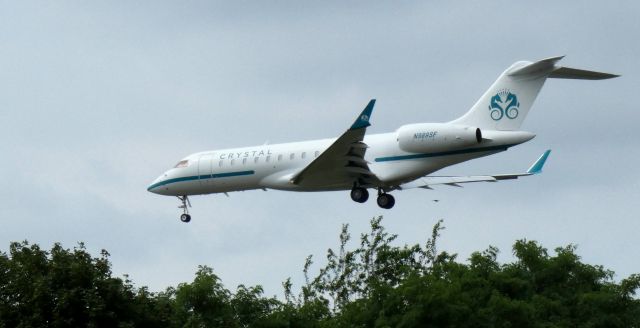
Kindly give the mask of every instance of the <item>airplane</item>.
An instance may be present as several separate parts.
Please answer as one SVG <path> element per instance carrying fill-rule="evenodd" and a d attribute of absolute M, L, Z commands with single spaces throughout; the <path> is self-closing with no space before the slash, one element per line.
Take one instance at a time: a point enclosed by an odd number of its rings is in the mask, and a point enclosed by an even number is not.
<path fill-rule="evenodd" d="M 352 201 L 365 204 L 369 197 L 369 188 L 377 192 L 377 205 L 385 210 L 394 207 L 395 199 L 389 192 L 415 188 L 431 189 L 435 185 L 459 186 L 463 183 L 500 181 L 539 174 L 551 150 L 546 151 L 524 172 L 512 174 L 461 176 L 431 176 L 434 172 L 452 165 L 501 152 L 535 138 L 535 133 L 521 131 L 520 127 L 547 78 L 598 80 L 619 77 L 614 74 L 564 67 L 557 64 L 564 56 L 559 56 L 536 61 L 518 61 L 505 70 L 491 86 L 465 114 L 455 120 L 444 123 L 420 123 L 404 125 L 393 132 L 378 134 L 366 134 L 375 103 L 373 98 L 347 130 L 337 138 L 197 152 L 182 159 L 172 168 L 163 173 L 148 186 L 147 191 L 157 194 L 178 197 L 182 211 L 180 221 L 187 222 L 191 221 L 189 196 L 259 189 L 308 192 L 349 190 Z"/>

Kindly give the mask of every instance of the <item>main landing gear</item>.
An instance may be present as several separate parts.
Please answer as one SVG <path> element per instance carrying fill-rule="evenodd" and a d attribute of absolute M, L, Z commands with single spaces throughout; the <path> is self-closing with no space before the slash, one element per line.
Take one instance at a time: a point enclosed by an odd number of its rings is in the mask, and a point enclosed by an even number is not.
<path fill-rule="evenodd" d="M 180 217 L 180 221 L 187 223 L 191 221 L 191 217 L 189 213 L 188 212 L 188 207 L 192 207 L 191 206 L 190 202 L 187 196 L 183 196 L 177 196 L 183 204 L 177 207 L 183 209 L 183 213 Z"/>
<path fill-rule="evenodd" d="M 359 187 L 354 187 L 351 191 L 351 196 L 352 200 L 359 203 L 363 203 L 367 201 L 369 197 L 369 193 L 368 193 L 367 189 Z"/>
<path fill-rule="evenodd" d="M 387 193 L 380 191 L 379 190 L 379 194 L 377 198 L 377 202 L 378 206 L 384 209 L 391 209 L 395 204 L 395 198 L 391 195 Z"/>
<path fill-rule="evenodd" d="M 378 192 L 377 203 L 379 207 L 386 209 L 391 209 L 395 204 L 395 198 L 391 195 L 383 191 L 379 187 Z M 367 201 L 369 197 L 368 190 L 364 188 L 355 186 L 351 191 L 351 196 L 352 200 L 359 203 L 363 203 Z"/>

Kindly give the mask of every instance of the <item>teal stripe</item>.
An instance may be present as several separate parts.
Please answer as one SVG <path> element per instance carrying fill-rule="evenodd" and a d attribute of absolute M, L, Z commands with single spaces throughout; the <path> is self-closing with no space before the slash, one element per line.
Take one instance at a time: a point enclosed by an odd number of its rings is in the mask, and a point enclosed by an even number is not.
<path fill-rule="evenodd" d="M 154 184 L 148 187 L 148 191 L 155 188 L 165 185 L 180 182 L 198 180 L 210 179 L 230 177 L 239 176 L 251 175 L 255 174 L 255 171 L 252 170 L 248 171 L 244 171 L 221 173 L 206 175 L 192 176 L 176 178 L 165 180 Z"/>
<path fill-rule="evenodd" d="M 250 175 L 255 174 L 255 171 L 251 170 L 249 171 L 242 171 L 234 172 L 220 173 L 209 175 L 200 175 L 199 178 L 201 179 L 220 178 L 238 176 Z"/>
<path fill-rule="evenodd" d="M 417 159 L 435 157 L 454 155 L 474 153 L 478 152 L 495 151 L 504 151 L 511 147 L 517 144 L 512 144 L 510 145 L 505 145 L 486 147 L 463 149 L 450 151 L 430 153 L 413 154 L 409 155 L 393 156 L 376 158 L 374 162 L 382 162 L 404 160 Z"/>

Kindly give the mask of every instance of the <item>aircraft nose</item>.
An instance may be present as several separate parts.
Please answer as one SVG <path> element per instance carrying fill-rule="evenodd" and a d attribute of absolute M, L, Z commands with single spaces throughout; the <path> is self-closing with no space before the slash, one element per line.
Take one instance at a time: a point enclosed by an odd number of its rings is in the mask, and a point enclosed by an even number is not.
<path fill-rule="evenodd" d="M 160 194 L 159 190 L 161 190 L 159 188 L 162 184 L 166 176 L 166 174 L 162 174 L 164 175 L 161 175 L 157 178 L 148 186 L 147 191 L 157 194 Z"/>

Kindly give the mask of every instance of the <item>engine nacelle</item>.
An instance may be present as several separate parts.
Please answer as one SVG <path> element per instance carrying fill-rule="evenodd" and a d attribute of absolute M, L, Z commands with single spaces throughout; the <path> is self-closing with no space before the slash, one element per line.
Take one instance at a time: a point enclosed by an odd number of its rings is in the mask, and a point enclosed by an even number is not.
<path fill-rule="evenodd" d="M 407 152 L 416 153 L 423 153 L 436 152 L 460 149 L 478 144 L 482 141 L 482 134 L 479 128 L 473 127 L 440 123 L 421 123 L 417 124 L 404 125 L 397 130 L 397 138 L 400 149 Z"/>

